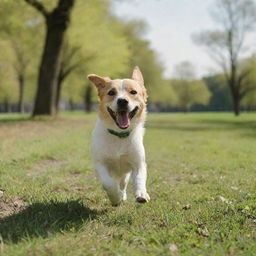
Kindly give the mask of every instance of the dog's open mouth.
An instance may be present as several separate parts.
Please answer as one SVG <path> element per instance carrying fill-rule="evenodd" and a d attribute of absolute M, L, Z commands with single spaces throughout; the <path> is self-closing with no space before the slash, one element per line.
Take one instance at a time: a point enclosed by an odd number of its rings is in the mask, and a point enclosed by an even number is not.
<path fill-rule="evenodd" d="M 108 107 L 107 109 L 112 118 L 120 129 L 126 129 L 130 126 L 130 122 L 131 120 L 136 114 L 139 109 L 137 105 L 131 112 L 125 111 L 119 111 L 115 112 L 110 108 Z"/>

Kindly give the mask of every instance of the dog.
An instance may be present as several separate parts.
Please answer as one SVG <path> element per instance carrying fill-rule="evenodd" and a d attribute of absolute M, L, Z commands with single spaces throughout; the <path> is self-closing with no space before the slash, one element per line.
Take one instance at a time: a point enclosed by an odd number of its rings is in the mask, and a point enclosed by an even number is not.
<path fill-rule="evenodd" d="M 143 144 L 144 128 L 144 124 L 147 112 L 146 108 L 147 94 L 144 84 L 144 80 L 139 67 L 135 67 L 132 75 L 132 79 L 118 79 L 112 80 L 108 77 L 103 77 L 93 74 L 88 75 L 88 79 L 93 82 L 97 89 L 100 101 L 99 106 L 99 113 L 97 122 L 92 137 L 91 151 L 93 158 L 94 166 L 105 190 L 113 206 L 116 206 L 127 199 L 126 188 L 131 175 L 136 202 L 143 203 L 149 202 L 150 198 L 146 189 L 147 169 L 145 159 L 145 152 Z"/>

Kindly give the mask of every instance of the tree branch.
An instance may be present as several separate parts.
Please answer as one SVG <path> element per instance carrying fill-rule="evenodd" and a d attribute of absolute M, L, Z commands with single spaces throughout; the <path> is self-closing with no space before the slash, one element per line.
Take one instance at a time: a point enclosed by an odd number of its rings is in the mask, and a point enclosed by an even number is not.
<path fill-rule="evenodd" d="M 76 63 L 67 68 L 66 69 L 61 75 L 61 80 L 63 80 L 74 70 L 80 66 L 80 65 L 79 61 L 78 63 Z"/>
<path fill-rule="evenodd" d="M 27 3 L 36 9 L 46 18 L 49 14 L 47 10 L 46 10 L 44 5 L 38 1 L 36 0 L 23 0 Z"/>

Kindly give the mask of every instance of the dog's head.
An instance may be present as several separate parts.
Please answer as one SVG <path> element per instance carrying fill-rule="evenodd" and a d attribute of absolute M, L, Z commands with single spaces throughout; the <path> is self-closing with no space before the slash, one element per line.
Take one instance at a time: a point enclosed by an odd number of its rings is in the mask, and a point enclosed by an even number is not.
<path fill-rule="evenodd" d="M 126 129 L 140 120 L 144 118 L 146 110 L 146 103 L 147 97 L 146 90 L 144 86 L 144 82 L 142 74 L 139 68 L 135 67 L 133 71 L 132 79 L 120 79 L 112 80 L 108 77 L 102 77 L 92 74 L 88 75 L 88 79 L 92 81 L 98 89 L 98 93 L 100 100 L 100 104 L 99 109 L 101 117 L 108 123 L 114 123 L 121 129 Z"/>

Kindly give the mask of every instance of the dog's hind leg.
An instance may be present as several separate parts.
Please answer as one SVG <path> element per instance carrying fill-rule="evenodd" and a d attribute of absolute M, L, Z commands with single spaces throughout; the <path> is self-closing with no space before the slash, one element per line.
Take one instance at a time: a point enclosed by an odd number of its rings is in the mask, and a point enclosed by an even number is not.
<path fill-rule="evenodd" d="M 130 178 L 130 174 L 132 173 L 126 173 L 125 175 L 124 173 L 124 177 L 123 175 L 120 181 L 120 188 L 122 195 L 122 199 L 124 202 L 127 198 L 127 194 L 126 192 L 127 186 Z"/>
<path fill-rule="evenodd" d="M 110 200 L 112 205 L 115 206 L 119 205 L 121 203 L 123 195 L 120 189 L 119 185 L 117 181 L 111 177 L 106 167 L 102 164 L 96 164 L 95 167 L 98 174 L 101 180 L 103 187 L 107 194 Z"/>

